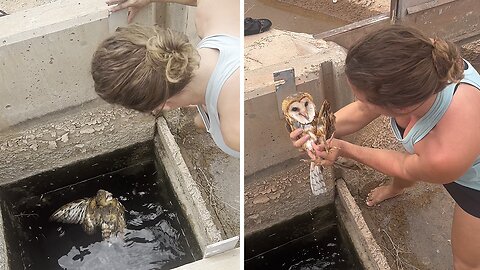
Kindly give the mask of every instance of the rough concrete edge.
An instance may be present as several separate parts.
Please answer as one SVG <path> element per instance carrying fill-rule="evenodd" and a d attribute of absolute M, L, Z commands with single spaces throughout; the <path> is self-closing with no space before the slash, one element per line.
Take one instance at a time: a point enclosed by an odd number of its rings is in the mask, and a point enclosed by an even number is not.
<path fill-rule="evenodd" d="M 3 218 L 2 211 L 0 211 L 0 257 L 0 270 L 9 270 L 8 258 L 8 254 L 6 248 L 5 234 L 4 231 Z"/>
<path fill-rule="evenodd" d="M 338 179 L 336 184 L 340 205 L 345 211 L 345 215 L 343 218 L 348 222 L 344 222 L 346 228 L 363 265 L 366 269 L 387 270 L 391 269 L 385 257 L 367 225 L 364 219 L 360 209 L 348 189 L 343 179 Z M 341 211 L 337 211 L 341 215 L 344 213 Z"/>
<path fill-rule="evenodd" d="M 29 9 L 0 18 L 0 22 L 3 20 L 10 20 L 18 21 L 27 18 L 31 18 L 33 14 L 40 14 L 35 24 L 31 23 L 18 31 L 12 33 L 10 28 L 6 33 L 0 34 L 0 39 L 4 40 L 0 43 L 0 47 L 19 42 L 24 40 L 42 36 L 55 32 L 98 20 L 109 18 L 109 7 L 101 1 L 97 2 L 97 1 L 90 0 L 86 3 L 83 3 L 81 11 L 76 11 L 80 13 L 70 12 L 75 10 L 75 3 L 79 1 L 71 0 L 70 1 L 64 2 L 58 1 Z M 58 16 L 57 20 L 52 20 L 51 17 L 45 18 L 41 16 L 43 10 L 47 11 L 51 9 L 63 10 L 63 16 Z M 70 14 L 74 14 L 67 18 L 64 17 L 64 16 Z M 70 6 L 67 4 L 73 4 Z"/>
<path fill-rule="evenodd" d="M 179 202 L 191 225 L 197 240 L 203 253 L 208 245 L 222 240 L 220 231 L 214 223 L 211 215 L 207 208 L 198 186 L 193 179 L 185 162 L 180 152 L 180 149 L 175 140 L 173 135 L 167 125 L 166 119 L 160 116 L 157 120 L 157 133 L 155 136 L 155 144 L 156 152 L 164 166 Z"/>
<path fill-rule="evenodd" d="M 332 59 L 325 59 L 323 51 L 306 55 L 299 56 L 286 61 L 262 67 L 258 69 L 245 71 L 245 77 L 247 80 L 250 74 L 258 74 L 259 69 L 266 70 L 270 70 L 272 74 L 271 80 L 253 89 L 244 92 L 244 101 L 245 101 L 273 93 L 275 93 L 275 84 L 273 78 L 273 72 L 281 70 L 291 68 L 295 69 L 295 84 L 298 85 L 300 84 L 318 80 L 321 76 L 321 70 L 320 65 L 324 62 L 331 61 L 334 68 L 335 81 L 339 81 L 343 68 L 339 69 L 343 65 L 343 60 L 339 62 Z M 302 63 L 311 63 L 307 65 L 303 65 L 307 69 L 301 69 L 295 68 Z M 310 64 L 320 59 L 322 61 L 315 64 Z M 343 47 L 338 46 L 338 48 L 344 50 Z M 247 84 L 245 88 L 251 87 Z"/>
<path fill-rule="evenodd" d="M 241 259 L 240 261 L 241 253 L 240 248 L 237 248 L 230 250 L 212 257 L 207 258 L 185 265 L 173 269 L 180 270 L 194 270 L 198 269 L 207 270 L 211 270 L 226 269 L 231 270 L 236 269 L 240 269 Z"/>

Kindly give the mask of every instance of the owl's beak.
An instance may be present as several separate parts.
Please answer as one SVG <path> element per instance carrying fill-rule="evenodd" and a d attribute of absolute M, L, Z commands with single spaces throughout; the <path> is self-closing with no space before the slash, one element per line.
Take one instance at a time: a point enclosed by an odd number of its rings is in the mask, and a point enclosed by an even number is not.
<path fill-rule="evenodd" d="M 308 119 L 307 114 L 307 112 L 305 111 L 300 111 L 302 112 L 298 113 L 306 119 Z"/>

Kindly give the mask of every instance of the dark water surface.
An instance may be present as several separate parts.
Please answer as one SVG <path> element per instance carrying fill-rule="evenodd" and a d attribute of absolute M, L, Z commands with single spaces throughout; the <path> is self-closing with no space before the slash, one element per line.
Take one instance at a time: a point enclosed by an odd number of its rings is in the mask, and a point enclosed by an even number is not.
<path fill-rule="evenodd" d="M 278 225 L 276 225 L 252 236 L 248 236 L 245 242 L 246 249 L 245 254 L 245 270 L 260 270 L 273 269 L 277 270 L 284 269 L 292 270 L 349 269 L 362 269 L 357 256 L 352 245 L 342 231 L 337 222 L 334 213 L 329 209 L 327 214 L 323 211 L 311 214 L 306 214 Z"/>
<path fill-rule="evenodd" d="M 11 219 L 5 221 L 12 227 L 6 231 L 9 250 L 17 251 L 10 255 L 12 269 L 126 269 L 170 269 L 200 259 L 200 251 L 187 222 L 181 214 L 179 207 L 161 173 L 158 173 L 153 160 L 145 160 L 140 163 L 110 172 L 34 196 L 23 198 L 15 202 L 2 202 L 5 218 L 5 209 Z M 98 189 L 104 189 L 112 193 L 125 207 L 126 228 L 124 237 L 115 237 L 107 241 L 102 241 L 100 231 L 88 236 L 79 224 L 66 224 L 48 221 L 49 216 L 61 205 L 81 198 L 94 196 Z M 94 165 L 90 170 L 96 170 Z"/>

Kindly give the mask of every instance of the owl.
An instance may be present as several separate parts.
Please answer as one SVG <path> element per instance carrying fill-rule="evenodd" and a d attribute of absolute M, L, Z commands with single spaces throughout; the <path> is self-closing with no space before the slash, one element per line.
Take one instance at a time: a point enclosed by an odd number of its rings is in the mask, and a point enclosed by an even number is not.
<path fill-rule="evenodd" d="M 101 230 L 103 240 L 107 239 L 113 234 L 123 233 L 124 228 L 126 227 L 124 216 L 125 208 L 117 199 L 113 198 L 111 192 L 99 189 L 95 197 L 77 200 L 62 206 L 51 215 L 50 220 L 59 222 L 75 224 L 81 224 L 84 230 L 88 234 L 93 234 L 98 226 Z"/>
<path fill-rule="evenodd" d="M 329 102 L 325 99 L 319 111 L 316 113 L 316 108 L 311 95 L 307 93 L 299 92 L 284 99 L 282 103 L 282 110 L 285 117 L 287 129 L 290 132 L 299 128 L 303 128 L 303 135 L 309 135 L 310 137 L 302 147 L 306 150 L 313 151 L 313 143 L 325 145 L 325 149 L 328 153 L 330 149 L 327 140 L 334 136 L 335 128 L 335 115 L 331 112 Z M 310 162 L 310 182 L 312 191 L 315 196 L 326 192 L 326 187 L 324 182 L 320 163 L 321 159 Z"/>

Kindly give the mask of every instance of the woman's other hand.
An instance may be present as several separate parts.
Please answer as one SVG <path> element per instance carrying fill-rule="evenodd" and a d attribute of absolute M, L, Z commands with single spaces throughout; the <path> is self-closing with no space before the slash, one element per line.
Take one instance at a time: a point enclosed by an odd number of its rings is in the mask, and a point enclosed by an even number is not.
<path fill-rule="evenodd" d="M 315 157 L 319 158 L 322 160 L 321 165 L 328 166 L 330 166 L 334 164 L 337 159 L 340 155 L 340 153 L 341 147 L 339 146 L 342 142 L 343 141 L 335 138 L 330 139 L 327 143 L 329 147 L 328 153 L 325 149 L 325 146 L 322 144 L 319 145 L 313 144 L 313 147 L 315 151 Z"/>
<path fill-rule="evenodd" d="M 109 10 L 112 12 L 114 12 L 128 8 L 128 23 L 132 22 L 133 19 L 140 10 L 144 7 L 152 2 L 151 0 L 106 0 L 107 5 L 116 5 Z"/>

